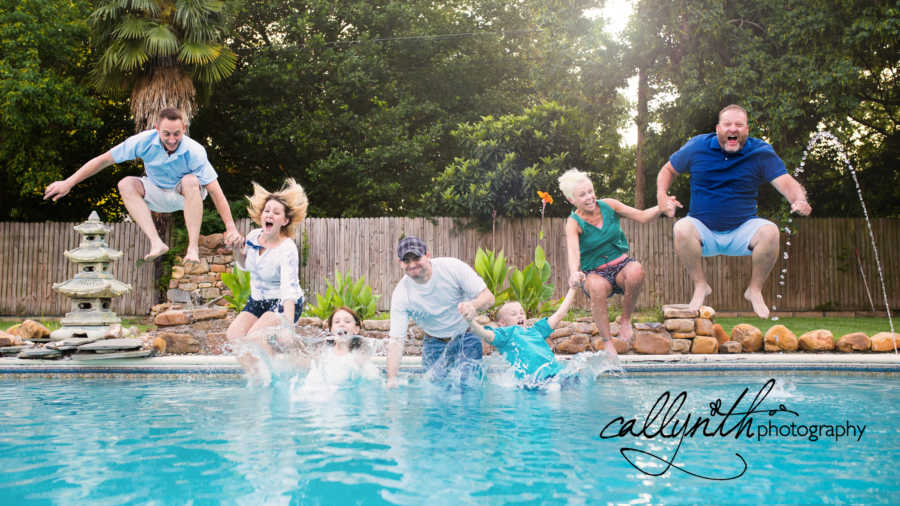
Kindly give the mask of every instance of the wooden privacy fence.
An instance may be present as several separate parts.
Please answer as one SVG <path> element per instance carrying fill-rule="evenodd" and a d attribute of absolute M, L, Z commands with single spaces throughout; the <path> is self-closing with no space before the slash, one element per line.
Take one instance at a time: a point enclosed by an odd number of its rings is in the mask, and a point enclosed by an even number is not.
<path fill-rule="evenodd" d="M 461 227 L 453 218 L 375 218 L 343 219 L 307 218 L 297 239 L 305 262 L 301 267 L 301 282 L 309 299 L 326 290 L 326 279 L 333 279 L 335 270 L 364 277 L 375 293 L 380 294 L 379 309 L 389 309 L 391 290 L 403 275 L 394 253 L 397 241 L 402 234 L 419 236 L 427 242 L 431 256 L 454 256 L 472 265 L 477 247 L 504 251 L 509 265 L 523 268 L 532 261 L 535 245 L 542 244 L 551 265 L 556 298 L 563 296 L 567 273 L 563 218 L 544 219 L 545 239 L 539 242 L 540 218 L 498 219 L 493 232 Z M 782 233 L 782 251 L 789 252 L 788 260 L 780 259 L 766 285 L 765 298 L 780 311 L 831 310 L 871 310 L 863 278 L 867 280 L 876 311 L 884 311 L 884 301 L 873 252 L 864 219 L 826 219 L 804 218 L 794 221 L 795 233 L 789 237 Z M 61 315 L 70 310 L 68 299 L 54 292 L 50 285 L 74 276 L 75 268 L 62 253 L 77 246 L 79 235 L 71 228 L 76 223 L 20 223 L 0 222 L 0 315 Z M 625 220 L 621 223 L 630 243 L 632 256 L 641 261 L 647 274 L 638 307 L 688 301 L 693 288 L 674 251 L 671 219 L 660 219 L 644 225 Z M 150 244 L 134 223 L 115 223 L 108 238 L 111 247 L 124 251 L 123 258 L 111 265 L 113 276 L 135 287 L 132 292 L 114 300 L 113 310 L 122 315 L 146 315 L 157 299 L 152 265 L 137 265 Z M 741 297 L 750 275 L 750 257 L 717 257 L 703 260 L 713 293 L 706 301 L 716 309 L 750 311 L 750 305 Z M 900 219 L 874 219 L 872 224 L 884 272 L 889 305 L 894 309 L 900 304 Z M 244 234 L 252 227 L 248 219 L 237 224 Z M 585 298 L 580 294 L 577 306 L 587 308 Z M 784 286 L 779 285 L 781 270 L 786 268 Z"/>

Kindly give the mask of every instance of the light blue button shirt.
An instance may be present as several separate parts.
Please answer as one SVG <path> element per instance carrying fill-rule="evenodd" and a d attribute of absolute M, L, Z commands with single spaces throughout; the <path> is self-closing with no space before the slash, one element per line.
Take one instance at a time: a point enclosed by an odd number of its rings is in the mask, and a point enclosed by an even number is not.
<path fill-rule="evenodd" d="M 158 131 L 154 129 L 142 132 L 130 137 L 109 151 L 116 163 L 137 159 L 142 159 L 148 178 L 160 188 L 169 189 L 174 188 L 186 174 L 194 174 L 198 179 L 200 184 L 204 186 L 217 179 L 217 174 L 208 160 L 205 148 L 194 140 L 184 135 L 175 152 L 170 155 L 166 151 L 160 140 Z"/>

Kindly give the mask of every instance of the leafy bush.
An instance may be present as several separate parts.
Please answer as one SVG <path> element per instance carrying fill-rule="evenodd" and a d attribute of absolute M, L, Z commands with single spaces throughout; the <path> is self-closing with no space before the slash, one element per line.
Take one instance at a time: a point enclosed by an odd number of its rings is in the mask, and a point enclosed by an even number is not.
<path fill-rule="evenodd" d="M 315 295 L 316 303 L 308 306 L 304 314 L 324 319 L 328 318 L 336 307 L 347 306 L 354 310 L 361 319 L 369 319 L 377 313 L 376 302 L 380 296 L 372 294 L 371 287 L 365 283 L 365 276 L 354 281 L 349 273 L 345 275 L 336 270 L 334 283 L 326 279 L 327 288 L 324 295 L 318 293 Z"/>
<path fill-rule="evenodd" d="M 485 282 L 488 288 L 495 296 L 494 309 L 508 301 L 513 300 L 520 302 L 528 315 L 532 316 L 552 312 L 560 304 L 561 300 L 551 301 L 554 290 L 553 284 L 548 283 L 551 273 L 551 268 L 546 259 L 545 253 L 541 246 L 537 246 L 535 250 L 535 260 L 522 270 L 514 267 L 507 267 L 503 251 L 495 254 L 492 250 L 485 250 L 481 248 L 477 249 L 474 265 L 476 271 Z M 508 280 L 510 286 L 502 288 Z"/>
<path fill-rule="evenodd" d="M 495 297 L 495 302 L 494 307 L 498 307 L 507 301 L 509 297 L 509 290 L 502 287 L 506 282 L 508 273 L 512 270 L 512 267 L 507 267 L 503 251 L 496 253 L 492 250 L 486 250 L 479 247 L 476 253 L 474 265 L 474 269 L 485 282 L 488 288 Z"/>
<path fill-rule="evenodd" d="M 251 291 L 249 271 L 243 271 L 234 265 L 231 272 L 225 272 L 221 274 L 221 278 L 224 285 L 231 291 L 231 295 L 225 295 L 224 298 L 228 302 L 230 307 L 236 311 L 241 311 L 249 299 Z"/>
<path fill-rule="evenodd" d="M 554 292 L 554 285 L 548 282 L 551 275 L 551 268 L 546 259 L 545 253 L 542 247 L 538 245 L 535 249 L 535 259 L 521 271 L 513 267 L 509 280 L 510 298 L 521 303 L 526 312 L 530 316 L 552 311 L 554 306 L 558 306 L 559 301 L 549 302 Z"/>

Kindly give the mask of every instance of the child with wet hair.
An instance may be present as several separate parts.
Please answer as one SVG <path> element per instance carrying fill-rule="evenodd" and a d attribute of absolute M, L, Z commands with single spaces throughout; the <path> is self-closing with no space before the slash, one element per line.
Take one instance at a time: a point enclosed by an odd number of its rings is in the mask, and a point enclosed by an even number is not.
<path fill-rule="evenodd" d="M 493 345 L 511 365 L 517 377 L 533 385 L 540 385 L 549 381 L 562 371 L 563 366 L 555 357 L 546 340 L 567 313 L 574 299 L 577 285 L 572 285 L 557 310 L 552 316 L 538 320 L 532 327 L 525 327 L 526 317 L 525 311 L 520 302 L 506 302 L 496 313 L 497 328 L 483 326 L 473 319 L 468 320 L 473 333 Z"/>
<path fill-rule="evenodd" d="M 334 309 L 327 321 L 327 327 L 331 335 L 331 337 L 325 341 L 334 347 L 335 354 L 344 355 L 362 348 L 363 344 L 362 338 L 359 334 L 361 326 L 361 320 L 357 313 L 352 309 L 346 306 L 342 306 Z"/>
<path fill-rule="evenodd" d="M 372 351 L 360 334 L 361 319 L 354 310 L 344 305 L 335 309 L 326 321 L 328 334 L 325 340 L 326 346 L 320 348 L 311 356 L 298 356 L 296 361 L 309 364 L 309 373 L 303 382 L 303 388 L 333 387 L 353 378 L 376 379 L 379 375 L 378 369 L 370 360 Z"/>

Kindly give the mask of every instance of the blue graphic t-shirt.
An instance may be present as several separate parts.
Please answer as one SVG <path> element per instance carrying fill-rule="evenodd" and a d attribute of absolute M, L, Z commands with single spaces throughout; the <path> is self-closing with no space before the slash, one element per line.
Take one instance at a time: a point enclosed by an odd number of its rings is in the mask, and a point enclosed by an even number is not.
<path fill-rule="evenodd" d="M 517 377 L 522 378 L 527 377 L 539 381 L 547 379 L 556 375 L 563 369 L 563 365 L 558 362 L 546 341 L 553 331 L 548 323 L 547 318 L 543 318 L 529 328 L 519 326 L 497 327 L 499 328 L 485 327 L 494 332 L 493 344 L 504 357 L 512 366 Z"/>

